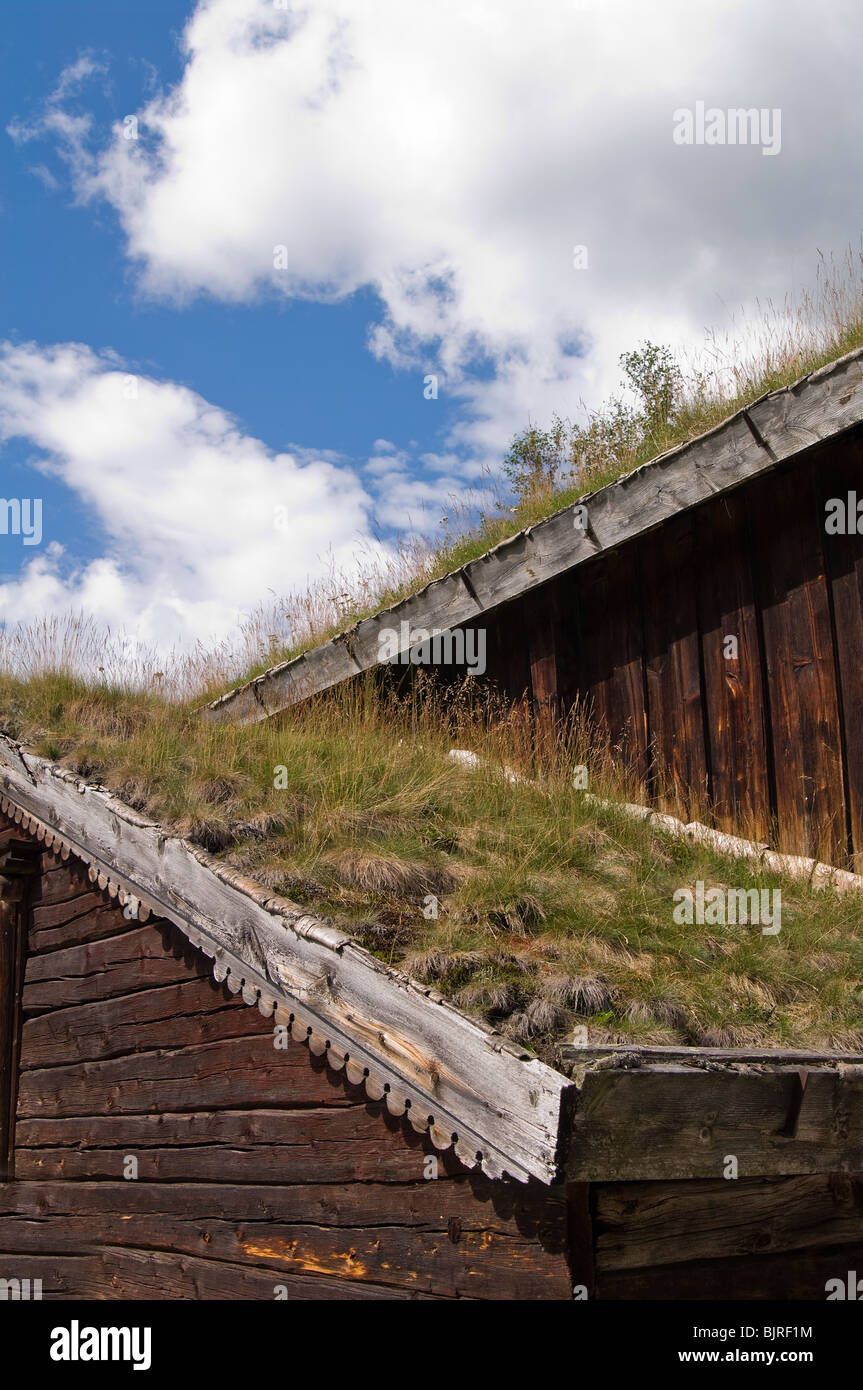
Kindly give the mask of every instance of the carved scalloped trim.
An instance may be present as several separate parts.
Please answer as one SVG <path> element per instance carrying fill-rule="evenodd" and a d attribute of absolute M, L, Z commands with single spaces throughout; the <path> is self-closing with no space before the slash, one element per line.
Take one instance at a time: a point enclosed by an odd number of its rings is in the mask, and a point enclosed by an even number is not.
<path fill-rule="evenodd" d="M 472 1132 L 460 1127 L 447 1114 L 430 1114 L 428 1099 L 405 1085 L 404 1080 L 375 1061 L 298 1002 L 278 996 L 272 986 L 235 955 L 210 940 L 206 935 L 176 912 L 167 918 L 211 961 L 214 978 L 235 994 L 240 993 L 246 1005 L 257 1006 L 262 1016 L 287 1027 L 292 1040 L 307 1044 L 312 1054 L 325 1057 L 332 1070 L 343 1070 L 351 1084 L 363 1086 L 370 1101 L 383 1101 L 392 1116 L 406 1115 L 414 1131 L 427 1134 L 437 1151 L 452 1148 L 462 1164 L 469 1169 L 479 1168 L 491 1179 L 510 1177 L 525 1183 L 530 1176 Z M 72 857 L 87 865 L 88 880 L 124 908 L 127 919 L 145 923 L 152 917 L 162 920 L 167 912 L 161 905 L 147 901 L 129 880 L 107 867 L 94 855 L 39 818 L 18 806 L 6 793 L 0 796 L 0 812 L 64 862 Z M 256 884 L 254 897 L 271 899 Z M 232 881 L 241 877 L 228 871 Z M 276 906 L 273 915 L 283 915 Z"/>

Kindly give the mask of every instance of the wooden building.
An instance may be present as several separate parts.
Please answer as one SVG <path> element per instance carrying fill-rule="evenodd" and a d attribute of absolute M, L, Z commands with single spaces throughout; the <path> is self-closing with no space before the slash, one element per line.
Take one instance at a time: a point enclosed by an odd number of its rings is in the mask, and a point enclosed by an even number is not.
<path fill-rule="evenodd" d="M 14 1297 L 40 1279 L 44 1298 L 336 1299 L 821 1298 L 863 1269 L 863 1056 L 634 1047 L 561 1048 L 555 1068 L 542 1063 L 297 905 L 278 898 L 107 794 L 4 738 L 0 745 L 0 1294 Z M 748 825 L 784 850 L 863 868 L 863 543 L 856 526 L 863 425 L 863 355 L 859 351 L 742 411 L 720 427 L 539 524 L 389 610 L 215 702 L 204 717 L 252 722 L 380 664 L 381 633 L 406 623 L 424 632 L 480 625 L 487 636 L 487 679 L 552 719 L 579 698 L 589 701 L 607 740 L 623 749 L 646 796 L 687 812 L 707 806 L 720 826 Z M 843 500 L 845 529 L 824 524 Z"/>
<path fill-rule="evenodd" d="M 430 1299 L 825 1298 L 828 1284 L 863 1266 L 863 1174 L 863 1058 L 665 1049 L 563 1049 L 558 1069 L 544 1065 L 300 908 L 274 897 L 96 787 L 3 739 L 0 762 L 0 1295 L 64 1299 Z"/>
<path fill-rule="evenodd" d="M 786 853 L 809 855 L 842 867 L 863 869 L 863 530 L 863 505 L 863 391 L 863 353 L 857 351 L 784 389 L 767 395 L 711 431 L 567 508 L 339 637 L 229 693 L 207 709 L 208 718 L 252 722 L 374 667 L 397 674 L 405 668 L 379 667 L 382 631 L 481 627 L 488 641 L 484 676 L 515 701 L 525 694 L 550 718 L 579 700 L 591 710 L 607 742 L 622 752 L 643 798 L 686 817 L 713 818 L 719 829 L 740 829 Z"/>

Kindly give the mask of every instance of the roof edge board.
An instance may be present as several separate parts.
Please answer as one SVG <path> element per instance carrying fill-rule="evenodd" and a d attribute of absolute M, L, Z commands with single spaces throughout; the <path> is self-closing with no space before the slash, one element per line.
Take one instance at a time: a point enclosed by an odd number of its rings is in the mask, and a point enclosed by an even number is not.
<path fill-rule="evenodd" d="M 407 1112 L 414 1130 L 428 1133 L 437 1149 L 453 1148 L 466 1167 L 480 1167 L 488 1176 L 552 1182 L 557 1178 L 562 1094 L 572 1086 L 567 1078 L 468 1017 L 436 993 L 379 962 L 354 941 L 296 905 L 275 897 L 201 850 L 134 811 L 101 787 L 89 785 L 0 735 L 0 809 L 47 847 L 87 863 L 91 880 L 123 904 L 130 916 L 166 918 L 213 961 L 214 976 L 311 1048 L 397 1115 Z"/>

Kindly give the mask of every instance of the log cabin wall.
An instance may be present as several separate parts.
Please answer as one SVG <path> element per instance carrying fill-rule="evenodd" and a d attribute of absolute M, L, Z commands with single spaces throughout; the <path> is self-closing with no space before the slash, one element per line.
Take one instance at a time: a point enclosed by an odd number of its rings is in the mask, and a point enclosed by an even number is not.
<path fill-rule="evenodd" d="M 165 921 L 141 926 L 90 884 L 83 866 L 43 853 L 27 921 L 12 1169 L 0 1184 L 0 1279 L 42 1279 L 43 1298 L 347 1299 L 567 1299 L 571 1294 L 567 1257 L 565 1188 L 478 1179 L 359 1091 L 298 1043 L 276 1050 L 272 1023 L 212 979 L 212 964 Z M 438 1178 L 423 1176 L 436 1158 Z"/>
<path fill-rule="evenodd" d="M 839 1280 L 846 1290 L 863 1276 L 863 1176 L 842 1173 L 799 1176 L 677 1181 L 596 1183 L 586 1196 L 573 1184 L 573 1199 L 582 1207 L 588 1202 L 593 1249 L 592 1266 L 579 1272 L 589 1297 L 606 1300 L 825 1300 Z"/>
<path fill-rule="evenodd" d="M 18 1038 L 11 1095 L 17 1111 L 5 1180 L 0 1180 L 0 1281 L 41 1281 L 44 1299 L 392 1299 L 569 1300 L 575 1289 L 588 1298 L 824 1298 L 826 1282 L 863 1267 L 863 1179 L 849 1174 L 706 1181 L 520 1183 L 477 1178 L 363 1095 L 298 1043 L 275 1049 L 272 1024 L 211 978 L 212 965 L 167 922 L 131 923 L 76 862 L 37 851 L 27 889 L 9 893 L 1 911 L 17 921 L 25 959 L 14 1028 Z M 423 1176 L 434 1156 L 439 1177 Z"/>
<path fill-rule="evenodd" d="M 604 743 L 621 750 L 634 784 L 654 803 L 685 818 L 714 819 L 719 827 L 770 840 L 780 849 L 863 871 L 863 536 L 825 534 L 826 500 L 863 488 L 863 432 L 859 428 L 795 457 L 788 465 L 669 520 L 653 531 L 486 614 L 488 680 L 512 700 L 530 696 L 538 712 L 569 709 L 579 699 L 591 712 Z M 725 655 L 727 637 L 737 639 L 736 656 Z"/>

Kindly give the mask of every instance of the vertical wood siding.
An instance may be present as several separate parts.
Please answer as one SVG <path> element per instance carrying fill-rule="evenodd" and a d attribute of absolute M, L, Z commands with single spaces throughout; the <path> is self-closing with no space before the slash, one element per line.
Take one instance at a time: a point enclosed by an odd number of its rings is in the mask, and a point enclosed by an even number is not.
<path fill-rule="evenodd" d="M 863 536 L 825 534 L 825 502 L 857 490 L 863 501 L 863 433 L 859 429 L 805 453 L 776 472 L 681 515 L 608 556 L 603 556 L 486 615 L 489 659 L 486 678 L 514 699 L 525 686 L 539 713 L 569 709 L 577 698 L 591 710 L 600 738 L 622 754 L 635 779 L 658 805 L 684 817 L 713 818 L 718 826 L 773 841 L 779 849 L 863 869 Z"/>

